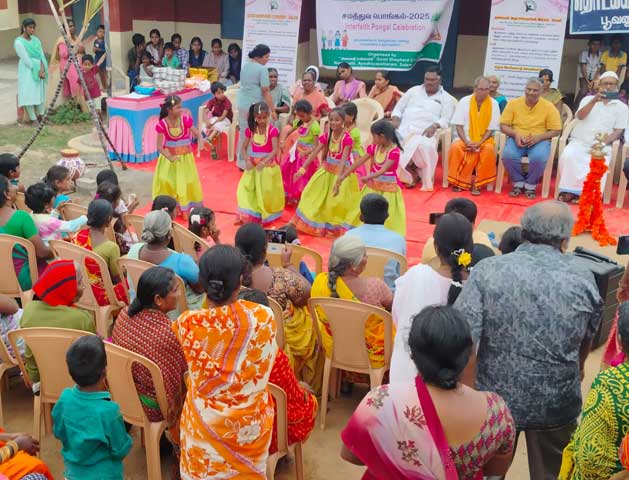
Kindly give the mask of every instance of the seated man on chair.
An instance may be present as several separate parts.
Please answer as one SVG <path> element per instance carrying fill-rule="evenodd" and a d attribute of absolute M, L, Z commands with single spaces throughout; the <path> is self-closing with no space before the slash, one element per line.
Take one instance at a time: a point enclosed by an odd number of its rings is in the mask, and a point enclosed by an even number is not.
<path fill-rule="evenodd" d="M 459 192 L 463 189 L 471 190 L 472 195 L 480 195 L 479 188 L 495 181 L 496 177 L 496 155 L 494 137 L 494 132 L 499 128 L 500 116 L 500 109 L 497 101 L 489 96 L 489 79 L 485 77 L 479 77 L 475 80 L 474 93 L 461 99 L 456 109 L 451 123 L 456 126 L 458 138 L 452 145 L 449 154 L 448 180 L 453 186 L 454 192 Z"/>
<path fill-rule="evenodd" d="M 502 160 L 511 180 L 513 187 L 509 195 L 515 198 L 524 192 L 528 199 L 535 199 L 537 183 L 543 175 L 550 154 L 552 138 L 560 135 L 562 127 L 561 119 L 558 111 L 551 102 L 541 98 L 542 86 L 541 82 L 538 78 L 534 77 L 528 80 L 525 89 L 525 95 L 509 102 L 501 117 L 501 131 L 508 137 L 502 156 Z M 522 173 L 522 157 L 528 157 L 528 173 Z"/>
<path fill-rule="evenodd" d="M 432 191 L 434 174 L 438 158 L 438 140 L 436 133 L 439 128 L 448 128 L 455 108 L 455 99 L 442 88 L 440 69 L 436 66 L 431 66 L 426 69 L 424 77 L 424 84 L 409 89 L 397 104 L 392 113 L 392 123 L 398 130 L 398 134 L 404 148 L 400 161 L 400 167 L 405 168 L 411 173 L 413 180 L 409 186 L 414 187 L 421 177 L 423 191 Z"/>
<path fill-rule="evenodd" d="M 591 148 L 595 141 L 596 134 L 601 133 L 606 135 L 604 142 L 606 146 L 604 150 L 606 166 L 610 164 L 611 158 L 611 146 L 614 141 L 620 139 L 627 124 L 629 113 L 627 106 L 621 101 L 617 99 L 618 93 L 619 79 L 615 72 L 607 71 L 599 78 L 598 91 L 595 95 L 586 96 L 581 102 L 576 115 L 576 124 L 569 137 L 569 142 L 561 154 L 559 160 L 562 170 L 559 186 L 559 200 L 566 202 L 576 202 L 581 194 L 585 179 L 590 170 Z M 601 181 L 601 191 L 605 189 L 606 174 Z"/>

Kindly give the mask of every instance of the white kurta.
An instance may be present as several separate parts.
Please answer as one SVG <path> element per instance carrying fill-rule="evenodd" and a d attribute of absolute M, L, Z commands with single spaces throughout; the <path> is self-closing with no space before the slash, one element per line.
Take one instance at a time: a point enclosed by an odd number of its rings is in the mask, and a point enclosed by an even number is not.
<path fill-rule="evenodd" d="M 606 104 L 602 102 L 597 103 L 585 119 L 578 120 L 570 136 L 568 144 L 562 153 L 559 160 L 562 172 L 558 191 L 581 195 L 583 184 L 589 172 L 589 165 L 591 158 L 590 150 L 598 133 L 611 134 L 614 130 L 626 128 L 629 116 L 629 111 L 626 105 L 618 100 L 611 100 Z M 610 164 L 611 157 L 611 146 L 607 146 L 604 150 L 606 166 Z M 579 111 L 592 100 L 593 96 L 586 96 L 579 105 Z M 605 189 L 606 175 L 601 181 L 601 191 Z"/>
<path fill-rule="evenodd" d="M 424 136 L 423 132 L 433 124 L 437 124 L 442 128 L 447 128 L 454 112 L 455 106 L 455 99 L 441 87 L 435 95 L 428 95 L 423 85 L 419 85 L 408 90 L 398 103 L 392 113 L 392 117 L 398 117 L 401 121 L 398 131 L 404 149 L 400 161 L 400 167 L 405 168 L 412 161 L 420 170 L 424 189 L 432 189 L 434 174 L 438 158 L 437 147 L 438 138 L 434 136 L 429 138 Z"/>

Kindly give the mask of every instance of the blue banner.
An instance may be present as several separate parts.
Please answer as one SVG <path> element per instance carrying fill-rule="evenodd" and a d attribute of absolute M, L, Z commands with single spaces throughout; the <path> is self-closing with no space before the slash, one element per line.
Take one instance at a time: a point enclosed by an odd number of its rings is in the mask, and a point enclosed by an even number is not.
<path fill-rule="evenodd" d="M 570 5 L 570 34 L 582 34 L 629 33 L 629 0 L 571 0 Z"/>

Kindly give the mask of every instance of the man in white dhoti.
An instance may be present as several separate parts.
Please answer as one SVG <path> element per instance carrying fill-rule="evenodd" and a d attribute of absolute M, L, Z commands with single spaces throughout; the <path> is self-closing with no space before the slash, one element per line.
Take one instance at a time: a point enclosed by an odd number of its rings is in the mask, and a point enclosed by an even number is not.
<path fill-rule="evenodd" d="M 608 167 L 611 159 L 611 144 L 622 136 L 628 122 L 629 110 L 625 104 L 617 99 L 619 80 L 616 73 L 609 71 L 600 76 L 599 83 L 599 92 L 595 95 L 587 96 L 581 101 L 576 115 L 577 123 L 570 135 L 569 142 L 563 151 L 559 160 L 562 170 L 559 187 L 559 200 L 566 202 L 576 202 L 581 194 L 584 182 L 590 169 L 589 165 L 591 158 L 590 150 L 595 140 L 595 136 L 600 133 L 606 134 L 604 151 L 606 163 Z M 601 181 L 601 190 L 604 191 L 606 175 Z"/>
<path fill-rule="evenodd" d="M 448 128 L 455 109 L 455 99 L 442 88 L 440 71 L 438 67 L 432 66 L 427 68 L 424 77 L 424 84 L 409 89 L 400 100 L 392 112 L 392 122 L 397 129 L 404 150 L 400 160 L 400 168 L 405 169 L 412 175 L 412 182 L 408 185 L 414 187 L 421 177 L 423 191 L 432 191 L 435 170 L 438 159 L 438 139 L 435 134 L 439 128 Z"/>

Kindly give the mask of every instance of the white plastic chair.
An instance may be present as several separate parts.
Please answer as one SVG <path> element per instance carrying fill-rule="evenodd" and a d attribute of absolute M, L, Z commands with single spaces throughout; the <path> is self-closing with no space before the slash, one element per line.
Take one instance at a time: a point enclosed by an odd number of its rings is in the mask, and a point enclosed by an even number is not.
<path fill-rule="evenodd" d="M 228 138 L 228 161 L 232 162 L 235 160 L 236 142 L 236 132 L 239 127 L 239 114 L 237 105 L 239 88 L 228 88 L 225 94 L 232 106 L 233 119 L 227 136 Z M 244 129 L 240 134 L 244 135 Z"/>
<path fill-rule="evenodd" d="M 564 125 L 564 129 L 559 141 L 558 152 L 558 164 L 556 177 L 554 198 L 557 199 L 560 192 L 559 188 L 563 169 L 563 165 L 561 161 L 561 155 L 567 144 L 571 133 L 578 123 L 579 119 L 574 119 Z M 611 199 L 616 159 L 620 148 L 620 141 L 618 140 L 612 143 L 611 159 L 606 176 L 606 182 L 605 189 L 603 193 L 603 202 L 607 204 L 611 203 Z"/>
<path fill-rule="evenodd" d="M 384 118 L 384 110 L 380 103 L 368 97 L 355 99 L 353 102 L 358 110 L 356 121 L 356 125 L 361 133 L 361 141 L 364 147 L 372 142 L 371 126 L 374 122 Z"/>

